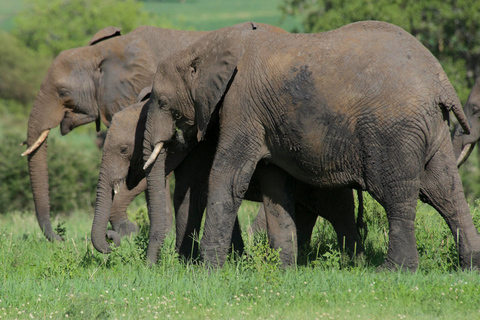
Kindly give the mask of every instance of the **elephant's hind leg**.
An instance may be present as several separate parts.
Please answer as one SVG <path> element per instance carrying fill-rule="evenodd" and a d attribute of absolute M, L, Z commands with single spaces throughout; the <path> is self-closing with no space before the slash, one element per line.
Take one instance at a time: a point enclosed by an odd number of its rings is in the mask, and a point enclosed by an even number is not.
<path fill-rule="evenodd" d="M 385 209 L 389 224 L 389 238 L 387 255 L 383 264 L 379 269 L 396 270 L 408 270 L 414 272 L 418 267 L 419 257 L 416 245 L 415 230 L 414 225 L 416 214 L 416 207 L 420 185 L 419 179 L 407 180 L 392 176 L 392 180 L 385 184 L 381 194 L 369 191 L 372 195 Z"/>
<path fill-rule="evenodd" d="M 456 241 L 458 240 L 457 246 L 459 251 L 460 261 L 461 268 L 469 268 L 471 267 L 480 268 L 480 237 L 474 225 L 464 194 L 462 185 L 450 145 L 446 145 L 444 149 L 440 149 L 427 164 L 426 169 L 422 176 L 420 195 L 423 201 L 433 206 L 442 216 L 448 225 Z"/>

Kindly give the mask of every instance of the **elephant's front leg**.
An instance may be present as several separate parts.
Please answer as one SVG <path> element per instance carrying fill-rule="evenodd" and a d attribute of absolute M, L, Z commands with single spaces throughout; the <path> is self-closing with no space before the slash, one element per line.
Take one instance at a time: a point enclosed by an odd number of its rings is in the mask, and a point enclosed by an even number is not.
<path fill-rule="evenodd" d="M 258 176 L 260 180 L 266 219 L 267 232 L 271 247 L 275 249 L 281 248 L 280 256 L 283 266 L 286 267 L 295 264 L 298 252 L 297 239 L 297 231 L 295 223 L 295 202 L 294 200 L 295 180 L 283 170 L 274 165 L 259 164 L 257 168 L 258 172 Z"/>
<path fill-rule="evenodd" d="M 209 188 L 206 217 L 203 237 L 201 241 L 201 254 L 204 261 L 214 266 L 220 267 L 224 264 L 230 244 L 234 227 L 237 212 L 250 181 L 258 161 L 261 157 L 259 150 L 259 146 L 255 146 L 254 141 L 249 135 L 247 137 L 235 139 L 224 139 L 233 143 L 229 144 L 222 144 L 222 136 L 220 140 L 209 179 Z M 239 144 L 238 140 L 242 141 L 245 144 Z"/>

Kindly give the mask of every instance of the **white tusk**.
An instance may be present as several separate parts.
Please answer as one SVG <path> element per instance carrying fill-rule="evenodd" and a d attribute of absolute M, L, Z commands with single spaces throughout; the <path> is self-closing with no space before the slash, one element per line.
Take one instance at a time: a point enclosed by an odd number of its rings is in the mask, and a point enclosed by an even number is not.
<path fill-rule="evenodd" d="M 458 159 L 457 160 L 457 167 L 458 167 L 466 161 L 472 151 L 473 151 L 475 144 L 469 144 L 465 145 Z"/>
<path fill-rule="evenodd" d="M 29 147 L 25 152 L 20 155 L 23 156 L 24 156 L 29 154 L 36 150 L 45 140 L 47 137 L 49 133 L 50 129 L 46 129 L 48 130 L 43 131 L 39 137 L 32 146 Z"/>
<path fill-rule="evenodd" d="M 143 168 L 145 170 L 155 161 L 159 154 L 162 148 L 164 143 L 162 142 L 157 144 L 156 143 L 154 150 L 153 150 L 151 155 L 148 160 L 145 164 Z"/>

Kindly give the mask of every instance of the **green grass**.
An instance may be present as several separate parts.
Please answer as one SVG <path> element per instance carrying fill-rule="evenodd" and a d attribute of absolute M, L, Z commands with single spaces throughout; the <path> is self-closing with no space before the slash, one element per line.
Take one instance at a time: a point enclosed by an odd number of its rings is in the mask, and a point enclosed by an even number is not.
<path fill-rule="evenodd" d="M 173 235 L 167 239 L 159 264 L 153 267 L 147 267 L 144 260 L 146 235 L 144 227 L 138 235 L 122 240 L 122 246 L 109 255 L 101 255 L 93 249 L 89 239 L 92 216 L 84 212 L 77 212 L 68 217 L 58 216 L 52 224 L 65 229 L 65 243 L 48 243 L 41 234 L 33 213 L 13 213 L 0 217 L 0 313 L 1 319 L 53 318 L 118 319 L 157 318 L 200 319 L 401 319 L 474 319 L 480 317 L 480 276 L 478 272 L 459 271 L 455 246 L 444 222 L 434 210 L 420 203 L 417 212 L 417 241 L 420 253 L 420 269 L 414 274 L 399 272 L 377 273 L 376 269 L 386 253 L 386 220 L 382 208 L 368 196 L 366 202 L 368 233 L 365 259 L 351 261 L 342 254 L 330 226 L 320 219 L 317 224 L 308 263 L 285 270 L 278 264 L 278 253 L 268 248 L 264 237 L 257 235 L 253 240 L 244 235 L 247 243 L 247 254 L 227 261 L 223 269 L 210 273 L 200 265 L 179 261 L 174 251 Z M 248 203 L 243 205 L 239 214 L 242 226 L 256 215 L 257 204 Z M 141 225 L 145 218 L 145 207 L 129 214 Z M 478 203 L 471 207 L 476 225 L 480 222 Z"/>

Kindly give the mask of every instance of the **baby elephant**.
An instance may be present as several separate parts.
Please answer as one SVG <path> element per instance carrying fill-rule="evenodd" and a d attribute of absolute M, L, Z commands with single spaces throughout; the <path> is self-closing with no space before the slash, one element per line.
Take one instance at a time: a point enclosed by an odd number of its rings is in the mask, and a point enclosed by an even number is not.
<path fill-rule="evenodd" d="M 280 169 L 275 166 L 260 162 L 247 193 L 246 199 L 265 203 L 266 220 L 262 209 L 259 218 L 263 217 L 268 223 L 267 231 L 272 245 L 277 248 L 282 246 L 281 257 L 284 266 L 293 263 L 298 247 L 302 247 L 309 241 L 316 219 L 319 214 L 332 223 L 337 235 L 339 243 L 351 252 L 362 253 L 363 249 L 356 227 L 352 189 L 320 189 L 295 181 L 291 183 L 296 184 L 295 199 L 296 212 L 299 212 L 296 221 L 298 236 L 282 235 L 283 226 L 274 223 L 278 220 L 268 216 L 277 214 L 275 207 L 262 193 L 262 186 L 276 183 L 268 178 L 268 173 Z M 100 172 L 94 221 L 92 227 L 92 243 L 98 251 L 106 253 L 111 251 L 105 237 L 119 239 L 113 231 L 106 231 L 112 198 L 112 192 L 124 188 L 131 190 L 137 188 L 140 192 L 146 189 L 142 155 L 143 139 L 148 103 L 146 94 L 140 101 L 119 112 L 114 116 L 105 141 Z M 179 254 L 187 258 L 197 254 L 198 249 L 192 237 L 199 232 L 208 192 L 208 177 L 211 167 L 216 146 L 216 138 L 213 134 L 210 138 L 194 147 L 172 148 L 168 150 L 165 174 L 175 171 L 175 182 L 174 205 L 176 216 L 176 249 Z M 243 243 L 237 219 L 233 233 L 233 247 L 242 251 Z M 156 262 L 156 256 L 149 258 L 151 262 Z M 151 221 L 156 221 L 157 217 L 151 217 Z M 169 220 L 167 216 L 164 222 Z"/>

